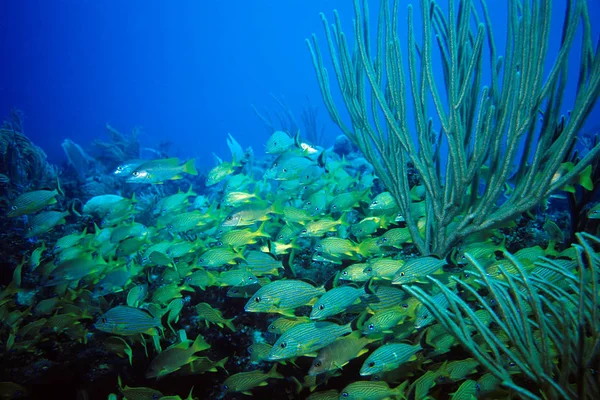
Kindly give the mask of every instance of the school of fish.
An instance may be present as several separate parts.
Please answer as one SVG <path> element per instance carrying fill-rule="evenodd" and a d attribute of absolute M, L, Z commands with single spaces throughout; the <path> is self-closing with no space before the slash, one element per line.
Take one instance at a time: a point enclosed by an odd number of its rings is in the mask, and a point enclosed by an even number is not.
<path fill-rule="evenodd" d="M 126 360 L 131 367 L 144 368 L 147 386 L 129 387 L 116 375 L 111 399 L 194 399 L 198 387 L 175 388 L 170 395 L 153 388 L 153 382 L 175 376 L 217 373 L 222 377 L 216 390 L 220 397 L 232 393 L 252 394 L 259 387 L 277 384 L 289 387 L 295 398 L 324 399 L 349 399 L 504 398 L 509 391 L 458 345 L 457 340 L 437 324 L 428 309 L 402 289 L 404 285 L 419 285 L 434 294 L 438 308 L 448 308 L 448 300 L 427 278 L 433 275 L 458 292 L 453 276 L 466 280 L 464 252 L 471 254 L 487 269 L 490 279 L 502 279 L 498 267 L 510 268 L 503 255 L 505 238 L 499 228 L 471 237 L 445 258 L 418 255 L 411 245 L 411 237 L 392 195 L 381 188 L 372 170 L 302 141 L 300 137 L 277 130 L 266 142 L 264 161 L 250 160 L 231 137 L 232 160 L 220 162 L 206 174 L 205 189 L 200 193 L 192 186 L 180 187 L 178 191 L 159 197 L 108 193 L 85 200 L 81 209 L 54 210 L 58 197 L 65 195 L 57 181 L 57 189 L 29 191 L 12 200 L 7 218 L 27 218 L 28 227 L 23 235 L 37 244 L 14 271 L 12 283 L 0 291 L 1 341 L 5 352 L 29 352 L 51 335 L 63 335 L 78 343 L 101 342 L 108 353 Z M 132 160 L 117 167 L 113 175 L 141 188 L 197 176 L 194 160 L 168 159 L 158 160 Z M 536 262 L 541 257 L 561 260 L 565 268 L 577 268 L 573 249 L 561 249 L 561 230 L 550 220 L 546 229 L 552 234 L 547 246 L 524 248 L 515 254 L 533 277 L 551 280 L 556 276 Z M 209 337 L 215 331 L 233 341 L 245 334 L 252 343 L 245 354 L 223 354 L 213 361 L 208 355 L 215 348 Z M 411 189 L 413 215 L 423 227 L 426 210 L 423 186 L 417 184 Z M 0 382 L 0 398 L 27 393 L 26 383 Z M 209 288 L 220 294 L 219 301 L 203 297 Z M 56 234 L 67 221 L 78 228 Z M 493 323 L 484 310 L 477 310 L 480 320 Z M 590 209 L 589 218 L 598 218 L 600 207 Z M 24 283 L 24 275 L 34 276 L 34 286 Z M 246 360 L 242 367 L 232 359 Z M 254 321 L 249 327 L 238 321 Z"/>

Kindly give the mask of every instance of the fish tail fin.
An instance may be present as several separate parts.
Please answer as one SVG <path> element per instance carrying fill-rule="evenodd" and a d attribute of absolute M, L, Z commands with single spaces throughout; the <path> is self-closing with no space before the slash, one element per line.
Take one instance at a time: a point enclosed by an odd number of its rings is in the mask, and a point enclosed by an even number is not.
<path fill-rule="evenodd" d="M 255 230 L 255 235 L 259 237 L 270 237 L 270 235 L 269 234 L 265 232 L 265 228 L 266 222 L 269 220 L 264 220 L 256 231 Z"/>
<path fill-rule="evenodd" d="M 188 190 L 186 193 L 186 195 L 191 196 L 197 196 L 197 192 L 196 194 L 193 190 L 193 186 L 191 183 Z"/>
<path fill-rule="evenodd" d="M 192 345 L 192 347 L 194 350 L 194 352 L 198 352 L 206 349 L 211 347 L 205 341 L 203 336 L 200 334 L 198 334 Z"/>
<path fill-rule="evenodd" d="M 72 213 L 78 217 L 82 217 L 82 213 L 81 215 L 75 208 L 75 204 L 77 199 L 75 199 L 75 200 L 71 202 L 71 209 Z M 84 237 L 85 235 L 85 231 L 83 235 Z M 86 229 L 87 231 L 87 226 Z"/>
<path fill-rule="evenodd" d="M 229 375 L 229 373 L 225 367 L 225 365 L 229 359 L 229 357 L 224 357 L 224 358 L 218 361 L 213 365 L 216 367 L 218 367 L 222 369 Z"/>
<path fill-rule="evenodd" d="M 59 195 L 64 196 L 64 193 L 61 187 L 60 182 L 60 181 L 58 174 L 56 178 L 57 180 L 57 186 L 56 190 Z"/>
<path fill-rule="evenodd" d="M 372 295 L 376 294 L 373 286 L 374 279 L 372 276 L 365 284 L 363 288 L 365 292 L 365 294 Z"/>
<path fill-rule="evenodd" d="M 355 325 L 357 329 L 358 330 L 362 331 L 365 322 L 369 316 L 370 316 L 368 311 L 366 310 L 362 312 L 361 312 L 357 318 L 356 319 Z"/>
<path fill-rule="evenodd" d="M 224 323 L 232 332 L 236 332 L 236 329 L 234 324 L 233 323 L 234 318 L 230 318 L 232 319 L 226 319 Z"/>
<path fill-rule="evenodd" d="M 267 375 L 272 378 L 279 379 L 284 379 L 284 377 L 282 374 L 278 373 L 276 369 L 277 368 L 277 364 L 276 362 L 268 372 Z"/>
<path fill-rule="evenodd" d="M 301 149 L 302 147 L 302 143 L 300 134 L 300 130 L 297 130 L 297 133 L 293 136 L 294 146 L 297 148 Z"/>
<path fill-rule="evenodd" d="M 293 382 L 296 387 L 296 394 L 298 394 L 303 391 L 303 386 L 302 384 L 296 377 L 292 376 L 291 378 Z"/>
<path fill-rule="evenodd" d="M 183 165 L 183 171 L 191 175 L 198 175 L 198 173 L 195 164 L 195 158 L 193 158 L 189 160 Z"/>

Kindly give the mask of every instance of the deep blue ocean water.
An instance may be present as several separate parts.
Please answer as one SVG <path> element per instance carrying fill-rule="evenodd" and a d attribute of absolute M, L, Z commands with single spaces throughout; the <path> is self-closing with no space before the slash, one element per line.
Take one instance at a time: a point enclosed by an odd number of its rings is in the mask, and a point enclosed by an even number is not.
<path fill-rule="evenodd" d="M 0 116 L 6 117 L 12 107 L 24 111 L 26 134 L 46 151 L 51 162 L 60 163 L 64 157 L 60 144 L 67 137 L 86 147 L 94 138 L 106 138 L 104 126 L 106 122 L 125 134 L 135 127 L 142 127 L 142 145 L 152 147 L 165 140 L 173 141 L 173 155 L 198 158 L 200 168 L 212 167 L 211 152 L 228 159 L 226 137 L 229 132 L 245 147 L 252 146 L 256 152 L 261 152 L 268 132 L 252 111 L 251 103 L 262 111 L 277 109 L 271 94 L 284 99 L 299 120 L 307 96 L 319 110 L 319 122 L 325 126 L 329 144 L 340 132 L 331 122 L 323 105 L 305 39 L 315 32 L 325 46 L 324 35 L 319 12 L 324 11 L 331 22 L 333 9 L 338 9 L 348 32 L 352 31 L 353 6 L 350 0 L 164 1 L 24 0 L 0 3 L 0 46 L 3 56 L 0 65 Z M 489 1 L 500 52 L 504 47 L 506 25 L 503 1 Z M 600 1 L 589 0 L 591 21 L 600 21 Z M 554 1 L 555 22 L 559 24 L 565 1 Z M 593 115 L 587 123 L 588 130 L 600 126 L 600 117 Z M 372 20 L 377 17 L 378 1 L 370 1 Z M 553 45 L 560 40 L 560 29 L 553 29 Z M 405 21 L 406 1 L 401 1 L 401 21 Z M 592 28 L 596 38 L 600 32 L 600 25 L 594 22 Z M 415 20 L 421 20 L 417 10 Z"/>

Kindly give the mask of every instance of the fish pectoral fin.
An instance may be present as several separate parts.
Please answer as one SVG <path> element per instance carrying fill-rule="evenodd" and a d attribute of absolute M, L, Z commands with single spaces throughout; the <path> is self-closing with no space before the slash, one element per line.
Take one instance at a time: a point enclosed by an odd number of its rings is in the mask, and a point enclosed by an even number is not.
<path fill-rule="evenodd" d="M 289 309 L 287 310 L 280 310 L 279 312 L 281 315 L 293 318 L 297 317 L 296 316 L 294 313 L 294 310 Z"/>
<path fill-rule="evenodd" d="M 361 356 L 369 351 L 368 349 L 361 349 L 358 353 L 355 358 L 357 358 Z"/>
<path fill-rule="evenodd" d="M 240 392 L 242 393 L 249 396 L 253 396 L 253 394 L 249 391 L 244 391 Z"/>

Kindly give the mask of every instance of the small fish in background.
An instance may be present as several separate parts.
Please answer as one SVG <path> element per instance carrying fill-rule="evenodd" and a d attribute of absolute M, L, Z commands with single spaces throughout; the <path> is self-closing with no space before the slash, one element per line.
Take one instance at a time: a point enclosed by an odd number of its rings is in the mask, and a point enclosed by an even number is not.
<path fill-rule="evenodd" d="M 154 317 L 147 311 L 127 306 L 120 305 L 109 310 L 97 320 L 94 326 L 98 330 L 109 333 L 126 336 L 144 333 L 152 336 L 157 334 L 157 329 L 162 330 L 162 324 L 160 319 Z"/>
<path fill-rule="evenodd" d="M 292 148 L 295 144 L 294 138 L 291 137 L 288 133 L 281 131 L 275 131 L 269 138 L 265 146 L 265 150 L 267 154 L 280 154 L 284 153 Z"/>
<path fill-rule="evenodd" d="M 346 386 L 341 392 L 338 399 L 359 400 L 370 400 L 394 398 L 405 398 L 405 389 L 409 381 L 406 381 L 394 388 L 390 388 L 387 382 L 381 381 L 357 381 Z"/>
<path fill-rule="evenodd" d="M 57 211 L 48 211 L 37 214 L 31 218 L 25 237 L 30 238 L 47 232 L 51 230 L 56 226 L 66 223 L 65 217 L 69 215 L 68 211 L 63 212 Z"/>
<path fill-rule="evenodd" d="M 235 161 L 229 162 L 223 161 L 218 158 L 218 165 L 213 168 L 208 172 L 206 181 L 205 183 L 207 187 L 212 186 L 222 181 L 226 178 L 230 176 L 238 169 L 239 165 Z"/>
<path fill-rule="evenodd" d="M 115 176 L 124 177 L 128 176 L 135 170 L 143 164 L 150 160 L 136 159 L 132 160 L 128 160 L 121 164 L 116 167 L 113 173 Z"/>
<path fill-rule="evenodd" d="M 160 184 L 168 180 L 173 180 L 182 179 L 182 174 L 185 173 L 192 175 L 198 175 L 195 165 L 195 159 L 191 159 L 181 165 L 179 158 L 170 158 L 168 159 L 156 160 L 150 161 L 141 165 L 133 171 L 126 181 L 128 183 L 143 183 Z"/>
<path fill-rule="evenodd" d="M 317 297 L 325 293 L 324 287 L 316 287 L 304 281 L 287 279 L 289 280 L 277 280 L 262 287 L 250 298 L 245 307 L 245 312 L 279 313 L 288 316 L 294 316 L 294 309 L 309 304 Z"/>
<path fill-rule="evenodd" d="M 308 372 L 309 376 L 314 376 L 328 372 L 334 371 L 342 368 L 349 363 L 352 359 L 357 358 L 369 351 L 365 347 L 370 343 L 380 339 L 376 338 L 361 337 L 361 331 L 354 331 L 353 333 L 340 339 L 321 349 L 315 358 Z"/>
<path fill-rule="evenodd" d="M 284 379 L 284 376 L 276 371 L 277 364 L 274 364 L 270 370 L 266 373 L 260 370 L 236 373 L 225 380 L 222 386 L 224 393 L 240 392 L 247 395 L 251 395 L 251 390 L 259 386 L 265 386 L 268 384 L 267 379 Z"/>
<path fill-rule="evenodd" d="M 377 348 L 365 361 L 360 370 L 360 376 L 367 376 L 396 369 L 402 364 L 416 359 L 416 353 L 422 350 L 421 345 L 412 345 L 404 343 L 389 343 Z"/>
<path fill-rule="evenodd" d="M 166 349 L 155 357 L 151 362 L 145 375 L 146 379 L 159 378 L 179 370 L 184 366 L 199 358 L 194 354 L 207 349 L 211 346 L 203 340 L 205 339 L 199 333 L 193 343 L 189 340 L 183 341 L 172 346 Z"/>
<path fill-rule="evenodd" d="M 9 211 L 7 217 L 11 218 L 34 213 L 41 210 L 48 205 L 57 203 L 56 196 L 61 193 L 60 185 L 56 190 L 39 190 L 26 192 L 18 196 L 12 203 Z"/>
<path fill-rule="evenodd" d="M 330 322 L 310 322 L 296 325 L 288 330 L 280 336 L 273 346 L 268 358 L 270 361 L 288 359 L 313 353 L 334 342 L 339 338 L 352 332 L 351 324 L 341 325 Z"/>
<path fill-rule="evenodd" d="M 135 387 L 123 386 L 122 380 L 119 374 L 118 378 L 118 382 L 119 390 L 124 397 L 130 399 L 158 399 L 163 398 L 164 394 L 158 390 L 146 387 Z"/>
<path fill-rule="evenodd" d="M 590 219 L 600 219 L 600 203 L 598 203 L 596 204 L 588 210 L 587 214 L 587 218 Z"/>

